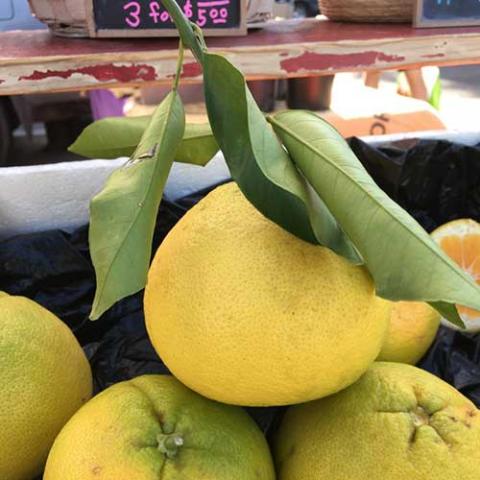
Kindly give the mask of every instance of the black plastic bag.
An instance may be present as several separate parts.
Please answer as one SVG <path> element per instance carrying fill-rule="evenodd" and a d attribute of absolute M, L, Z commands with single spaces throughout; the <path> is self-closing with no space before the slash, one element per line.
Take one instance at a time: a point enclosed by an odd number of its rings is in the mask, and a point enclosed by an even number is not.
<path fill-rule="evenodd" d="M 458 332 L 441 326 L 435 342 L 425 356 L 421 361 L 418 366 L 430 372 L 443 379 L 455 387 L 474 402 L 480 408 L 480 335 L 475 335 Z"/>
<path fill-rule="evenodd" d="M 380 148 L 375 148 L 355 138 L 350 140 L 350 146 L 380 187 L 392 198 L 410 213 L 429 232 L 438 226 L 455 219 L 470 218 L 480 221 L 480 146 L 471 147 L 445 141 L 417 140 L 400 142 L 394 145 L 387 145 Z"/>

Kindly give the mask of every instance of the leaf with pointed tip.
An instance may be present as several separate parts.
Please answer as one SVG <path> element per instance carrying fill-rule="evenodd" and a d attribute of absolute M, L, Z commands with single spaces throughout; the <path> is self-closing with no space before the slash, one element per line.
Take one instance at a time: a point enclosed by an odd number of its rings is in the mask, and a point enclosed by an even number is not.
<path fill-rule="evenodd" d="M 185 119 L 182 103 L 175 89 L 164 99 L 155 112 L 133 156 L 126 164 L 111 175 L 104 188 L 91 202 L 89 239 L 92 260 L 95 268 L 97 284 L 95 297 L 90 318 L 94 320 L 98 318 L 117 301 L 142 289 L 145 285 L 151 256 L 152 240 L 158 209 L 166 181 L 184 133 Z"/>
<path fill-rule="evenodd" d="M 121 157 L 130 157 L 134 152 L 151 120 L 152 116 L 143 116 L 139 117 L 116 117 L 99 120 L 86 127 L 74 143 L 69 147 L 69 151 L 90 158 L 113 159 Z M 218 151 L 218 146 L 208 123 L 196 124 L 186 124 L 184 136 L 175 156 L 175 161 L 202 166 L 206 165 Z"/>
<path fill-rule="evenodd" d="M 362 256 L 375 281 L 378 295 L 391 300 L 418 300 L 428 302 L 454 324 L 464 326 L 454 304 L 465 305 L 480 311 L 480 289 L 472 279 L 447 257 L 419 224 L 404 210 L 393 201 L 377 186 L 338 132 L 329 124 L 312 112 L 300 111 L 286 111 L 270 116 L 269 120 L 298 167 L 325 203 Z"/>
<path fill-rule="evenodd" d="M 249 201 L 264 215 L 295 235 L 309 242 L 326 246 L 355 263 L 362 263 L 356 251 L 318 195 L 310 187 L 289 157 L 259 109 L 246 85 L 243 75 L 223 57 L 215 54 L 204 53 L 203 60 L 206 103 L 211 126 L 225 158 L 233 178 Z"/>

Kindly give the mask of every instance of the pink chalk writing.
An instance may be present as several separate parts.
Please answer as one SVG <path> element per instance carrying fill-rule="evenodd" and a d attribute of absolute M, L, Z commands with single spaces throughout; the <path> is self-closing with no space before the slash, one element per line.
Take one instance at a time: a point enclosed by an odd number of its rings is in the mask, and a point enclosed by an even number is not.
<path fill-rule="evenodd" d="M 139 0 L 126 0 L 122 7 L 125 14 L 124 23 L 131 28 L 153 28 L 153 26 L 164 26 L 163 28 L 173 28 L 174 26 L 171 16 L 162 4 L 160 0 L 145 1 Z M 183 11 L 186 17 L 195 22 L 201 27 L 207 27 L 215 25 L 227 24 L 230 14 L 229 7 L 233 4 L 232 0 L 203 0 L 199 1 L 191 0 L 177 0 Z"/>
<path fill-rule="evenodd" d="M 230 4 L 230 0 L 214 0 L 210 1 L 205 1 L 199 2 L 196 4 L 200 7 L 216 7 Z"/>
<path fill-rule="evenodd" d="M 158 2 L 154 1 L 150 3 L 150 11 L 149 15 L 152 19 L 155 24 L 157 24 L 159 20 L 160 16 L 160 5 Z"/>
<path fill-rule="evenodd" d="M 228 14 L 228 10 L 225 8 L 221 8 L 219 11 L 220 19 L 217 15 L 215 18 L 213 16 L 213 23 L 216 24 L 224 24 L 227 22 Z"/>
<path fill-rule="evenodd" d="M 171 21 L 171 19 L 170 15 L 167 11 L 163 11 L 160 17 L 161 21 L 165 23 L 166 22 Z"/>
<path fill-rule="evenodd" d="M 132 1 L 123 6 L 124 10 L 129 14 L 125 19 L 126 22 L 130 27 L 135 28 L 139 27 L 141 23 L 140 15 L 141 11 L 141 6 L 139 2 L 135 1 Z"/>
<path fill-rule="evenodd" d="M 207 15 L 207 10 L 203 8 L 199 8 L 198 11 L 198 17 L 197 22 L 196 22 L 199 27 L 203 27 L 207 22 L 207 18 L 206 13 Z"/>
<path fill-rule="evenodd" d="M 184 6 L 183 10 L 186 17 L 190 19 L 193 15 L 192 4 L 190 0 L 187 0 L 186 4 Z"/>

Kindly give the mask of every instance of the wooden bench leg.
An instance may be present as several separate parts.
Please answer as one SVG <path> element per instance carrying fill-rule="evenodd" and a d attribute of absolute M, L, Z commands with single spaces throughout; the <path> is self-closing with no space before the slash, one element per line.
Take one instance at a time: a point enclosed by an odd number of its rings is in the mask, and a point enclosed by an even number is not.
<path fill-rule="evenodd" d="M 366 71 L 364 82 L 365 86 L 378 89 L 381 76 L 381 71 L 368 71 L 367 73 Z"/>
<path fill-rule="evenodd" d="M 407 70 L 403 70 L 409 87 L 409 91 L 407 94 L 406 88 L 399 87 L 399 92 L 400 94 L 423 100 L 428 101 L 428 91 L 422 73 L 422 69 L 411 69 Z M 370 71 L 365 73 L 365 78 L 364 82 L 366 86 L 373 88 L 378 88 L 381 76 L 381 71 Z"/>
<path fill-rule="evenodd" d="M 422 73 L 422 69 L 412 69 L 404 71 L 410 88 L 411 97 L 423 100 L 428 101 L 428 93 L 427 89 Z"/>

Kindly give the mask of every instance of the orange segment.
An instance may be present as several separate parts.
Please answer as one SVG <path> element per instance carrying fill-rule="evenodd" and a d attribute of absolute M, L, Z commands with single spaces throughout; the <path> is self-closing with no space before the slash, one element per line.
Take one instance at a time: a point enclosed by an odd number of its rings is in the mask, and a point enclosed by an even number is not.
<path fill-rule="evenodd" d="M 469 318 L 478 319 L 480 318 L 480 312 L 469 307 L 459 306 L 457 308 L 460 315 L 465 321 Z"/>
<path fill-rule="evenodd" d="M 451 258 L 459 265 L 463 267 L 464 266 L 463 257 L 463 245 L 462 238 L 458 236 L 452 236 L 450 237 L 446 237 L 440 240 L 440 245 L 444 252 Z"/>
<path fill-rule="evenodd" d="M 473 220 L 469 219 L 462 219 L 447 223 L 437 229 L 432 233 L 432 237 L 440 246 L 445 253 L 452 259 L 480 285 L 480 224 Z M 458 306 L 458 310 L 467 327 L 471 330 L 480 330 L 480 312 L 470 308 L 462 306 Z"/>
<path fill-rule="evenodd" d="M 470 273 L 477 281 L 480 277 L 480 235 L 469 235 L 464 238 L 463 245 L 463 265 L 467 272 Z"/>

